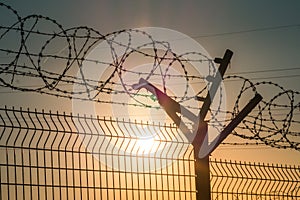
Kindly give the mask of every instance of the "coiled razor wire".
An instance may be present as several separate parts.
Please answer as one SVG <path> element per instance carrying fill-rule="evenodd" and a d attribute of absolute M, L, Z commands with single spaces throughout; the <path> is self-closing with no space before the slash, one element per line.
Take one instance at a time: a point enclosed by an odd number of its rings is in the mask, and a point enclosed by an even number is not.
<path fill-rule="evenodd" d="M 150 95 L 141 94 L 132 90 L 131 84 L 124 82 L 123 73 L 131 73 L 138 77 L 143 76 L 147 81 L 151 76 L 162 80 L 163 91 L 167 94 L 168 78 L 182 78 L 185 82 L 185 89 L 180 96 L 170 95 L 176 100 L 192 110 L 198 110 L 202 107 L 188 105 L 190 100 L 206 96 L 210 82 L 209 78 L 217 72 L 213 61 L 207 56 L 197 52 L 188 52 L 178 56 L 167 41 L 155 41 L 151 35 L 143 31 L 132 29 L 121 30 L 106 34 L 103 34 L 92 28 L 84 26 L 65 28 L 53 19 L 40 15 L 29 15 L 23 18 L 13 8 L 0 2 L 0 10 L 8 16 L 0 27 L 0 55 L 1 59 L 0 78 L 0 86 L 23 92 L 35 92 L 61 98 L 77 99 L 85 101 L 92 101 L 96 103 L 150 108 L 154 106 L 141 101 L 137 97 L 142 96 L 156 100 Z M 264 98 L 255 111 L 248 115 L 245 119 L 235 130 L 234 135 L 257 142 L 253 144 L 264 144 L 278 148 L 300 149 L 300 119 L 298 114 L 300 108 L 299 91 L 288 90 L 273 82 L 255 82 L 240 76 L 228 76 L 224 78 L 224 82 L 237 81 L 240 86 L 237 91 L 232 109 L 218 110 L 211 114 L 208 125 L 221 131 L 223 127 L 222 123 L 233 119 L 241 108 L 245 100 L 255 93 L 260 92 Z M 110 73 L 98 81 L 86 78 L 83 68 L 83 62 L 100 63 L 107 66 Z M 99 42 L 106 42 L 109 47 L 107 51 L 111 52 L 112 63 L 104 60 L 87 60 L 86 56 Z M 153 67 L 144 72 L 136 71 L 126 68 L 126 63 L 130 57 L 135 55 L 139 55 L 151 61 Z M 209 70 L 209 75 L 205 77 L 192 74 L 186 66 L 186 63 L 198 63 L 206 63 Z M 135 101 L 125 102 L 121 100 L 108 100 L 102 96 L 111 94 L 121 94 L 128 95 Z M 131 41 L 136 34 L 145 38 L 145 43 L 137 47 L 133 47 Z M 169 69 L 175 64 L 180 66 L 181 74 L 170 74 Z M 197 83 L 198 90 L 194 96 L 187 95 L 191 85 Z M 73 84 L 82 85 L 85 89 L 81 91 L 72 91 Z M 117 41 L 120 35 L 126 35 L 128 39 L 125 43 Z M 229 118 L 220 120 L 217 116 L 218 113 L 226 113 Z M 115 51 L 116 47 L 121 47 L 124 52 L 121 56 Z M 263 90 L 276 91 L 271 94 L 264 94 Z M 185 55 L 192 55 L 193 59 L 186 60 Z M 167 67 L 163 70 L 159 67 L 163 62 Z M 80 78 L 75 76 L 79 70 Z M 36 85 L 26 85 L 29 83 L 36 83 Z M 151 51 L 143 51 L 144 47 Z M 162 54 L 159 50 L 163 49 Z"/>

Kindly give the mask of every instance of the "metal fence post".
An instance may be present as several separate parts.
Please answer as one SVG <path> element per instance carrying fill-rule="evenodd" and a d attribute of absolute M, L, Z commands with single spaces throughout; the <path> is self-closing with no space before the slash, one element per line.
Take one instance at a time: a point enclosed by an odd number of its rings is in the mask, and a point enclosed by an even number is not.
<path fill-rule="evenodd" d="M 197 189 L 196 198 L 198 200 L 210 200 L 211 198 L 210 177 L 209 160 L 209 156 L 205 156 L 207 157 L 201 159 L 196 156 L 195 157 L 195 165 L 196 183 L 196 191 Z"/>
<path fill-rule="evenodd" d="M 199 113 L 199 118 L 200 122 L 199 124 L 200 128 L 198 128 L 197 134 L 194 140 L 193 144 L 195 151 L 195 167 L 196 181 L 196 185 L 197 195 L 196 193 L 197 200 L 211 200 L 210 189 L 210 182 L 209 159 L 209 155 L 203 158 L 198 158 L 198 154 L 200 149 L 200 145 L 208 145 L 208 138 L 204 136 L 207 134 L 207 125 L 204 121 L 210 106 L 220 84 L 233 54 L 233 52 L 227 49 L 222 59 L 216 58 L 215 62 L 220 64 L 218 69 L 218 73 L 215 75 L 214 80 L 210 89 L 204 101 L 201 109 Z M 206 127 L 204 129 L 201 124 L 205 124 Z"/>

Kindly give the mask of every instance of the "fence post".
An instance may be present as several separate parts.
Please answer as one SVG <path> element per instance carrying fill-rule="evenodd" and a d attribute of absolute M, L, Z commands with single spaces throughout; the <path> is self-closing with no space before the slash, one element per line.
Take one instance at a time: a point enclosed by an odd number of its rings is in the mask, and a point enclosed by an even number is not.
<path fill-rule="evenodd" d="M 197 154 L 195 157 L 195 165 L 196 183 L 196 191 L 197 189 L 196 195 L 196 199 L 199 200 L 210 200 L 211 198 L 210 178 L 209 160 L 209 156 L 207 156 L 201 159 L 197 157 Z"/>
<path fill-rule="evenodd" d="M 204 123 L 206 127 L 200 127 L 197 132 L 197 134 L 193 142 L 195 158 L 195 164 L 196 184 L 196 188 L 197 192 L 196 194 L 197 200 L 211 200 L 210 189 L 210 181 L 209 158 L 209 154 L 203 158 L 198 158 L 198 154 L 200 149 L 200 145 L 208 145 L 208 137 L 204 137 L 207 133 L 207 124 L 205 121 L 205 118 L 212 102 L 215 95 L 221 82 L 227 68 L 231 58 L 234 53 L 228 49 L 227 49 L 222 59 L 216 58 L 215 62 L 219 64 L 218 72 L 215 77 L 211 87 L 204 101 L 201 109 L 199 113 L 199 117 L 200 121 L 199 126 L 202 126 Z"/>
<path fill-rule="evenodd" d="M 226 138 L 228 134 L 230 134 L 237 125 L 245 118 L 262 99 L 262 95 L 256 94 L 254 98 L 249 101 L 249 102 L 238 114 L 223 130 L 217 140 L 218 140 L 214 147 L 210 150 L 206 156 L 202 158 L 198 158 L 198 153 L 200 149 L 199 144 L 208 145 L 208 137 L 205 137 L 207 130 L 207 122 L 200 123 L 199 128 L 197 134 L 193 143 L 194 147 L 196 162 L 195 166 L 196 180 L 197 200 L 211 200 L 210 193 L 210 179 L 209 160 L 209 156 L 212 151 Z M 199 142 L 203 138 L 205 138 L 203 142 Z"/>

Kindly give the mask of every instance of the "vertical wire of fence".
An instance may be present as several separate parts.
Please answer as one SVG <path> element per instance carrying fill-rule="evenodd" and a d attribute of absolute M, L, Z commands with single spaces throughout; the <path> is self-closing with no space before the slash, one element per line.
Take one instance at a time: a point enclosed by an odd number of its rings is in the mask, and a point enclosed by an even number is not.
<path fill-rule="evenodd" d="M 165 125 L 120 121 L 109 118 L 101 118 L 40 111 L 34 111 L 10 108 L 0 108 L 0 178 L 1 182 L 0 195 L 1 199 L 196 199 L 195 177 L 195 162 L 193 152 L 193 148 L 183 136 L 172 125 Z M 299 166 L 289 166 L 235 162 L 231 161 L 211 160 L 210 167 L 212 199 L 300 199 L 300 171 Z M 155 136 L 153 141 L 144 137 L 146 133 Z M 140 143 L 141 138 L 145 138 L 145 142 Z"/>
<path fill-rule="evenodd" d="M 285 199 L 300 199 L 300 166 L 277 165 L 273 165 L 261 163 L 253 163 L 239 162 L 216 160 L 211 160 L 210 165 L 211 175 L 212 199 L 216 200 L 219 199 L 225 200 L 238 199 Z"/>

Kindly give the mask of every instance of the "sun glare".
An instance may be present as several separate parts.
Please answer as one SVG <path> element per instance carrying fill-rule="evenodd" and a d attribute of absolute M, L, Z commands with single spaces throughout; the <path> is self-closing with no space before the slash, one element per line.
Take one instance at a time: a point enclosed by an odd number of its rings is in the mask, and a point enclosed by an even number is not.
<path fill-rule="evenodd" d="M 159 142 L 157 141 L 152 137 L 148 138 L 141 138 L 137 139 L 136 144 L 139 149 L 139 152 L 145 154 L 145 153 L 147 154 L 155 152 L 155 151 L 157 148 Z"/>

